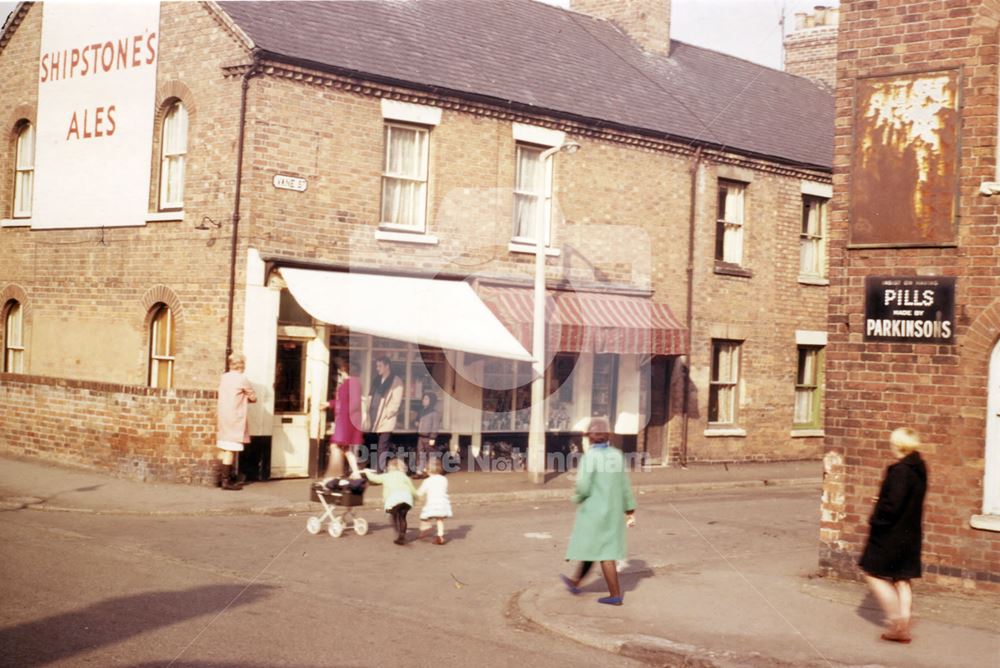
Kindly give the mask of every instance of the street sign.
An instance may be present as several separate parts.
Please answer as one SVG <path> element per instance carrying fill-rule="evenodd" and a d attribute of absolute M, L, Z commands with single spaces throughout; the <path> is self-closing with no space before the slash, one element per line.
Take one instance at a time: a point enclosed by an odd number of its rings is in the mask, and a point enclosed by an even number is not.
<path fill-rule="evenodd" d="M 291 190 L 299 192 L 304 192 L 307 188 L 307 180 L 303 178 L 279 174 L 275 174 L 273 178 L 273 184 L 275 188 L 282 189 Z"/>

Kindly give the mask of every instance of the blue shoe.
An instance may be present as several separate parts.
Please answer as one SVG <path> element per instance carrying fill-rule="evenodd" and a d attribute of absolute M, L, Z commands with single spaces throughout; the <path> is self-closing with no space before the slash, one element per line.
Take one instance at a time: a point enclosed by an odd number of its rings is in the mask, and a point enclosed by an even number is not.
<path fill-rule="evenodd" d="M 564 575 L 560 574 L 560 578 L 568 591 L 574 595 L 578 595 L 581 591 L 578 587 L 574 585 L 571 579 Z"/>
<path fill-rule="evenodd" d="M 603 604 L 620 606 L 623 605 L 623 597 L 619 596 L 618 597 L 606 596 L 608 597 L 599 598 L 597 602 Z"/>

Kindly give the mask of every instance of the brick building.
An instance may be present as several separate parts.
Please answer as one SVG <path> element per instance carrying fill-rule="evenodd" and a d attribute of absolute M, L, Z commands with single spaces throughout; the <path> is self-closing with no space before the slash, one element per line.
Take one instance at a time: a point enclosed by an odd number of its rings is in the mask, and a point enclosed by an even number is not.
<path fill-rule="evenodd" d="M 827 370 L 826 463 L 820 562 L 829 571 L 846 575 L 858 573 L 854 564 L 867 536 L 867 520 L 884 471 L 892 459 L 886 443 L 892 428 L 909 425 L 921 433 L 929 472 L 923 543 L 925 575 L 933 581 L 961 588 L 997 587 L 1000 582 L 1000 315 L 1000 224 L 997 217 L 998 143 L 998 35 L 1000 3 L 960 0 L 952 2 L 852 2 L 841 5 L 833 207 L 830 230 L 831 284 Z"/>
<path fill-rule="evenodd" d="M 575 2 L 574 12 L 526 0 L 483 1 L 424 0 L 404 3 L 143 3 L 110 18 L 28 2 L 17 7 L 0 35 L 1 116 L 9 132 L 0 149 L 0 217 L 0 299 L 5 363 L 0 388 L 0 448 L 154 479 L 203 480 L 212 454 L 213 394 L 228 349 L 244 350 L 260 399 L 251 416 L 251 454 L 266 476 L 300 476 L 315 470 L 337 358 L 358 360 L 367 389 L 374 355 L 388 354 L 406 386 L 398 439 L 410 438 L 421 393 L 439 396 L 447 439 L 461 449 L 525 441 L 535 230 L 544 229 L 548 293 L 546 422 L 551 450 L 568 448 L 591 414 L 610 413 L 621 444 L 658 461 L 819 458 L 822 452 L 823 349 L 826 343 L 826 209 L 830 193 L 832 98 L 810 81 L 668 39 L 669 2 Z M 109 140 L 128 131 L 140 133 L 124 150 Z M 549 152 L 571 141 L 582 146 L 576 155 Z M 463 300 L 461 316 L 440 306 Z"/>

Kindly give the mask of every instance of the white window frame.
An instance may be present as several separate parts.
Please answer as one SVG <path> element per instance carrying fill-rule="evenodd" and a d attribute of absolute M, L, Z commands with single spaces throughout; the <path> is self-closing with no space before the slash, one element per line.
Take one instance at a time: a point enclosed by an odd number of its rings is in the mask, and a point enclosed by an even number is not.
<path fill-rule="evenodd" d="M 168 389 L 173 387 L 173 375 L 175 359 L 173 347 L 175 332 L 173 311 L 167 305 L 162 303 L 156 306 L 150 326 L 149 363 L 149 374 L 148 383 L 151 388 Z M 166 322 L 167 330 L 165 339 L 168 343 L 168 349 L 165 354 L 158 354 L 156 347 L 159 331 L 161 313 L 166 313 Z M 157 384 L 161 365 L 166 365 L 167 373 L 167 383 L 164 388 Z"/>
<path fill-rule="evenodd" d="M 800 275 L 809 278 L 826 278 L 826 245 L 827 237 L 829 200 L 811 195 L 802 195 L 802 228 L 800 234 Z"/>
<path fill-rule="evenodd" d="M 173 211 L 182 210 L 184 206 L 185 166 L 188 145 L 189 117 L 186 107 L 180 100 L 175 100 L 166 111 L 161 125 L 160 148 L 160 183 L 158 197 L 158 211 Z"/>
<path fill-rule="evenodd" d="M 731 180 L 719 179 L 718 184 L 719 194 L 725 188 L 725 201 L 721 211 L 717 211 L 717 225 L 716 234 L 721 236 L 721 258 L 718 252 L 719 239 L 717 239 L 716 261 L 735 266 L 742 266 L 744 254 L 745 219 L 746 196 L 747 184 Z"/>
<path fill-rule="evenodd" d="M 519 142 L 516 146 L 515 157 L 515 180 L 512 219 L 512 243 L 536 245 L 537 241 L 535 234 L 523 234 L 524 230 L 519 224 L 520 201 L 533 201 L 541 218 L 541 223 L 544 227 L 545 245 L 550 247 L 551 241 L 553 174 L 553 155 L 547 157 L 534 183 L 528 183 L 522 172 L 522 156 L 531 155 L 536 162 L 546 148 Z"/>
<path fill-rule="evenodd" d="M 384 146 L 379 228 L 384 230 L 425 234 L 426 228 L 426 220 L 429 162 L 429 148 L 430 130 L 426 127 L 410 124 L 388 121 L 384 122 Z M 419 151 L 417 169 L 415 173 L 392 172 L 388 169 L 391 162 L 392 137 L 394 129 L 407 132 L 414 132 L 418 143 L 417 150 Z M 414 210 L 410 212 L 417 222 L 409 224 L 387 219 L 388 187 L 393 183 L 401 182 L 415 184 L 416 194 L 414 201 Z"/>
<path fill-rule="evenodd" d="M 709 395 L 709 425 L 734 425 L 738 423 L 739 392 L 742 356 L 742 341 L 721 339 L 711 339 L 711 363 Z M 728 368 L 722 370 L 716 362 L 716 358 L 721 356 L 721 351 L 723 347 L 730 349 Z M 711 408 L 713 401 L 713 394 L 716 398 L 717 412 L 716 419 L 712 421 Z M 716 354 L 716 349 L 720 349 L 720 355 Z"/>
<path fill-rule="evenodd" d="M 823 347 L 814 345 L 797 345 L 797 357 L 795 391 L 795 398 L 793 410 L 793 425 L 795 429 L 819 429 L 822 392 L 822 375 Z M 801 375 L 804 370 L 806 378 Z"/>
<path fill-rule="evenodd" d="M 18 302 L 13 300 L 7 303 L 4 321 L 4 361 L 3 370 L 8 373 L 23 373 L 24 366 L 23 323 L 23 306 Z"/>
<path fill-rule="evenodd" d="M 29 122 L 24 122 L 18 130 L 15 145 L 15 164 L 12 215 L 13 219 L 30 218 L 32 214 L 33 184 L 35 161 L 35 137 L 34 126 Z"/>

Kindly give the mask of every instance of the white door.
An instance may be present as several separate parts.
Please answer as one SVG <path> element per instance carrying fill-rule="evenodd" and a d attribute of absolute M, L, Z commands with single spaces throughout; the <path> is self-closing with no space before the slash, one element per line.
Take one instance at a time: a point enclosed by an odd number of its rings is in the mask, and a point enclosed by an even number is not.
<path fill-rule="evenodd" d="M 986 430 L 983 514 L 1000 514 L 1000 340 L 993 349 L 990 363 L 988 385 L 987 426 Z"/>
<path fill-rule="evenodd" d="M 311 404 L 307 379 L 307 339 L 286 339 L 278 338 L 277 345 L 274 388 L 275 392 L 270 469 L 272 478 L 307 477 L 309 472 L 309 415 Z"/>

